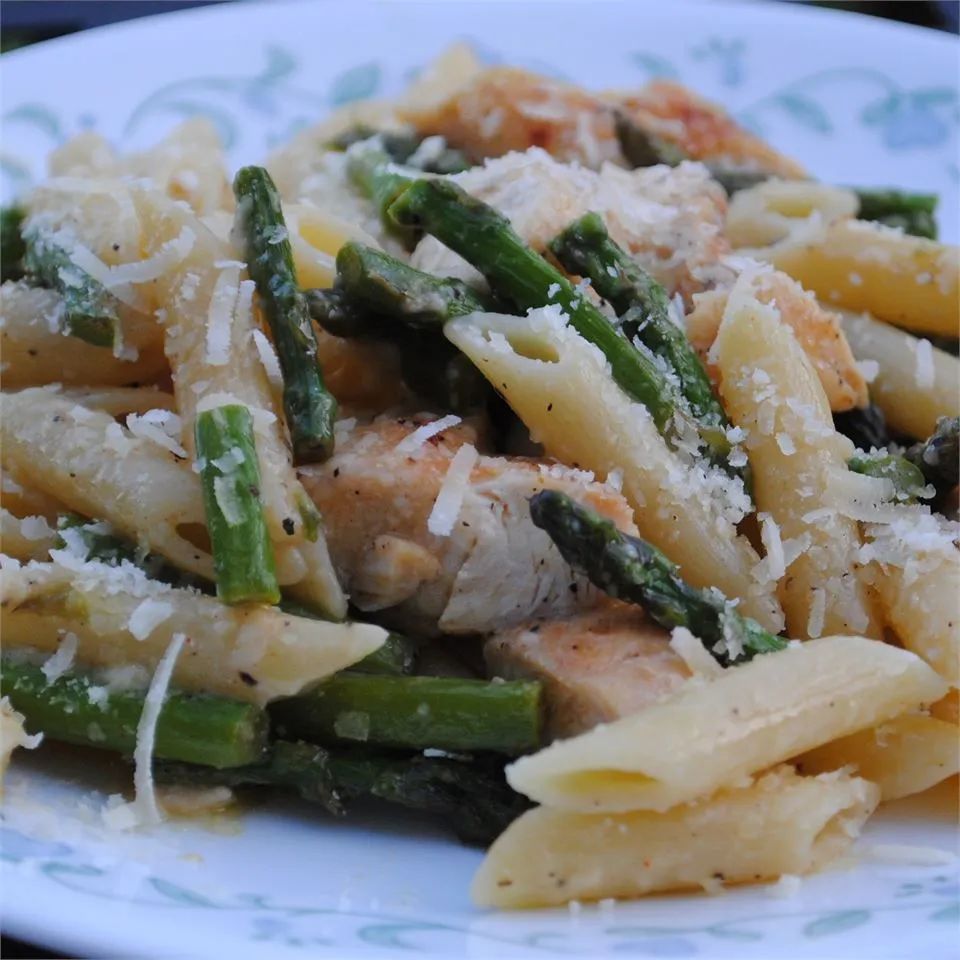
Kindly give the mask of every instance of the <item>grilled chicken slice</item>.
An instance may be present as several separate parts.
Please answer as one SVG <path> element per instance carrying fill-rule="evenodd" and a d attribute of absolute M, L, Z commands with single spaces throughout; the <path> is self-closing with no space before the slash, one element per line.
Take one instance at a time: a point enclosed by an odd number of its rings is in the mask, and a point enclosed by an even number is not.
<path fill-rule="evenodd" d="M 790 326 L 815 369 L 834 412 L 841 412 L 868 405 L 868 391 L 866 382 L 843 332 L 838 316 L 822 307 L 813 294 L 803 289 L 800 284 L 782 272 L 770 269 L 758 277 L 758 299 L 762 302 L 775 305 L 785 323 Z M 689 340 L 704 360 L 712 379 L 716 380 L 716 371 L 709 358 L 709 350 L 717 334 L 729 294 L 729 287 L 705 292 L 694 297 L 694 310 L 684 319 Z"/>
<path fill-rule="evenodd" d="M 336 454 L 324 464 L 307 466 L 298 471 L 303 484 L 323 514 L 332 558 L 346 590 L 360 610 L 382 610 L 395 626 L 428 634 L 489 632 L 542 615 L 560 616 L 597 605 L 601 596 L 585 579 L 573 573 L 545 533 L 533 525 L 528 508 L 529 497 L 547 487 L 561 489 L 611 518 L 624 529 L 635 530 L 629 506 L 619 493 L 585 473 L 559 465 L 518 458 L 479 457 L 466 486 L 462 505 L 450 536 L 435 536 L 426 525 L 452 458 L 463 444 L 476 442 L 474 429 L 462 424 L 439 433 L 411 451 L 396 448 L 424 419 L 381 419 L 354 427 L 349 436 L 339 430 Z"/>
<path fill-rule="evenodd" d="M 485 642 L 484 655 L 490 675 L 510 679 L 536 679 L 543 682 L 546 705 L 546 735 L 551 739 L 571 737 L 601 724 L 634 713 L 674 692 L 691 674 L 684 660 L 670 647 L 670 633 L 650 621 L 639 608 L 611 600 L 596 610 L 580 613 L 566 620 L 540 620 L 497 633 Z"/>
<path fill-rule="evenodd" d="M 541 253 L 551 239 L 575 219 L 590 210 L 602 214 L 612 237 L 624 247 L 672 293 L 680 291 L 685 297 L 730 276 L 729 269 L 718 265 L 719 258 L 730 251 L 723 233 L 726 204 L 725 194 L 702 165 L 685 163 L 675 168 L 660 166 L 632 171 L 607 163 L 598 171 L 561 163 L 537 147 L 522 153 L 513 153 L 452 177 L 463 189 L 507 215 L 519 236 Z M 432 237 L 426 237 L 418 244 L 411 261 L 416 267 L 439 276 L 454 276 L 482 286 L 482 279 L 471 266 Z"/>
<path fill-rule="evenodd" d="M 723 108 L 699 96 L 679 83 L 665 80 L 654 80 L 637 92 L 606 95 L 605 100 L 624 112 L 643 129 L 658 136 L 680 148 L 690 158 L 725 165 L 763 171 L 786 178 L 804 177 L 806 173 L 799 164 L 775 150 L 758 137 L 737 124 Z"/>
<path fill-rule="evenodd" d="M 612 110 L 595 95 L 570 84 L 513 67 L 492 67 L 481 71 L 451 91 L 447 99 L 401 104 L 399 113 L 423 134 L 441 135 L 478 161 L 533 147 L 541 147 L 559 160 L 597 168 L 606 160 L 619 160 L 620 152 L 614 129 Z"/>

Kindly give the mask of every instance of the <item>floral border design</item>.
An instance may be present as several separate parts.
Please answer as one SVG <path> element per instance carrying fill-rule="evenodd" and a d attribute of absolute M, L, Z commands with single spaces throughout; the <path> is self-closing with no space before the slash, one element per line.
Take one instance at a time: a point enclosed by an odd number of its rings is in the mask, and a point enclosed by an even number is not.
<path fill-rule="evenodd" d="M 580 938 L 568 929 L 534 929 L 515 935 L 484 930 L 474 925 L 354 909 L 345 904 L 327 907 L 278 903 L 270 895 L 241 892 L 228 895 L 214 894 L 155 875 L 146 877 L 142 893 L 118 898 L 113 872 L 94 864 L 67 843 L 35 839 L 9 827 L 0 827 L 0 858 L 5 865 L 28 864 L 49 883 L 78 895 L 136 906 L 192 912 L 229 913 L 245 920 L 244 937 L 249 943 L 270 944 L 272 948 L 307 950 L 316 955 L 360 944 L 376 948 L 443 954 L 468 940 L 528 951 L 535 955 L 589 956 L 612 953 L 660 957 L 685 957 L 709 952 L 711 944 L 736 943 L 741 957 L 766 957 L 771 935 L 787 941 L 818 941 L 866 927 L 880 914 L 901 913 L 905 921 L 955 925 L 960 921 L 960 881 L 940 871 L 918 880 L 892 880 L 886 902 L 832 909 L 773 909 L 708 924 L 661 925 L 611 922 L 613 916 L 591 911 L 592 922 Z M 567 919 L 564 912 L 553 915 Z"/>

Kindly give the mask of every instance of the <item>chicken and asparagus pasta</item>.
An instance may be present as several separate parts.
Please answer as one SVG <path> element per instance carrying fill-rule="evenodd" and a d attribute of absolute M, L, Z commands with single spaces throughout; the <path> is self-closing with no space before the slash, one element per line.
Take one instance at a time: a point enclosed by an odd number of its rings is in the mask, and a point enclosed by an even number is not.
<path fill-rule="evenodd" d="M 131 831 L 190 810 L 190 791 L 215 786 L 236 800 L 257 791 L 292 792 L 337 817 L 367 797 L 442 819 L 462 841 L 489 849 L 471 888 L 477 905 L 513 908 L 768 881 L 814 871 L 845 854 L 876 807 L 956 776 L 960 646 L 958 250 L 936 240 L 935 195 L 818 182 L 797 163 L 676 82 L 599 93 L 513 67 L 483 67 L 466 45 L 453 46 L 395 99 L 352 103 L 281 145 L 262 164 L 231 171 L 213 126 L 190 119 L 150 150 L 128 155 L 87 132 L 50 155 L 47 178 L 2 211 L 0 574 L 0 767 L 44 739 L 119 753 L 131 762 L 129 801 L 108 811 L 111 825 Z"/>

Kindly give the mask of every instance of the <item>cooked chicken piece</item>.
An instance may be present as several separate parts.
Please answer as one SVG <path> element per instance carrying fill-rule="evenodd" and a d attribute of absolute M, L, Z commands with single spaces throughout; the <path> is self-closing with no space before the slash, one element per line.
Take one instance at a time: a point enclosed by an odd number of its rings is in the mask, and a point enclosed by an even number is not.
<path fill-rule="evenodd" d="M 685 163 L 675 168 L 660 166 L 629 171 L 607 163 L 598 172 L 559 162 L 537 147 L 522 153 L 513 153 L 451 178 L 472 195 L 492 205 L 509 218 L 516 232 L 535 249 L 542 252 L 549 241 L 575 219 L 590 210 L 602 214 L 612 237 L 635 255 L 636 259 L 673 293 L 679 291 L 686 297 L 730 273 L 716 263 L 730 249 L 722 231 L 726 208 L 725 194 L 701 165 Z M 457 276 L 472 283 L 483 283 L 475 269 L 432 237 L 424 237 L 415 250 L 411 262 L 419 268 L 440 276 Z"/>
<path fill-rule="evenodd" d="M 514 67 L 492 67 L 484 70 L 454 90 L 446 100 L 419 104 L 400 105 L 399 114 L 422 133 L 442 136 L 477 160 L 539 146 L 559 160 L 597 168 L 605 161 L 620 159 L 620 151 L 614 130 L 612 110 L 596 96 L 580 88 L 553 78 L 537 75 Z"/>
<path fill-rule="evenodd" d="M 654 80 L 636 93 L 615 92 L 605 96 L 606 102 L 622 110 L 642 128 L 677 146 L 692 159 L 760 170 L 788 178 L 806 176 L 799 164 L 770 147 L 761 139 L 740 126 L 723 108 L 697 95 L 679 83 L 665 80 Z"/>
<path fill-rule="evenodd" d="M 758 300 L 776 306 L 784 322 L 790 326 L 817 372 L 833 411 L 840 412 L 868 404 L 867 386 L 842 329 L 837 315 L 824 309 L 812 293 L 804 290 L 796 281 L 779 271 L 772 270 L 761 275 L 758 286 Z M 705 362 L 711 378 L 716 382 L 718 373 L 709 360 L 708 352 L 716 336 L 729 295 L 729 289 L 715 289 L 694 296 L 694 310 L 684 318 L 688 337 Z"/>
<path fill-rule="evenodd" d="M 559 616 L 597 604 L 600 594 L 583 578 L 573 574 L 545 533 L 534 526 L 529 514 L 528 498 L 546 487 L 564 490 L 613 519 L 622 529 L 635 530 L 629 506 L 619 493 L 578 470 L 530 460 L 480 456 L 472 471 L 450 536 L 433 535 L 426 526 L 453 456 L 462 445 L 476 441 L 474 429 L 462 424 L 437 434 L 412 449 L 396 449 L 425 419 L 378 419 L 338 438 L 337 453 L 326 463 L 302 468 L 298 474 L 323 515 L 331 554 L 343 584 L 357 606 L 368 611 L 389 608 L 388 619 L 397 626 L 422 632 L 471 633 L 506 627 L 541 614 Z"/>
<path fill-rule="evenodd" d="M 534 678 L 543 682 L 546 705 L 546 733 L 549 739 L 566 738 L 640 710 L 674 692 L 691 674 L 684 660 L 670 647 L 670 633 L 650 621 L 638 607 L 611 601 L 600 608 L 562 620 L 537 620 L 494 635 L 485 643 L 484 654 L 490 675 L 510 679 Z"/>
<path fill-rule="evenodd" d="M 400 356 L 395 346 L 384 341 L 349 339 L 334 336 L 315 326 L 318 344 L 318 358 L 327 387 L 340 403 L 355 404 L 378 410 L 401 405 L 409 401 L 410 394 L 403 382 L 400 372 Z"/>

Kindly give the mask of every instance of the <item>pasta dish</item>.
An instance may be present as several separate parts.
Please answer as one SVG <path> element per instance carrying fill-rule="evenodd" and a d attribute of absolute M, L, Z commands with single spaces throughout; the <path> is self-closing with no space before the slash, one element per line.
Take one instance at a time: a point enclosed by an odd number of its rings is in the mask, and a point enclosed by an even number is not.
<path fill-rule="evenodd" d="M 2 212 L 2 544 L 0 586 L 2 760 L 45 739 L 130 757 L 131 789 L 101 810 L 106 825 L 124 831 L 223 806 L 256 791 L 292 791 L 336 817 L 367 797 L 441 818 L 462 841 L 488 848 L 471 892 L 480 907 L 532 907 L 796 878 L 844 855 L 879 804 L 923 791 L 957 774 L 960 586 L 957 509 L 960 396 L 958 250 L 936 241 L 935 195 L 825 184 L 680 84 L 657 80 L 638 90 L 594 92 L 511 67 L 485 67 L 461 44 L 448 50 L 395 99 L 352 102 L 231 178 L 214 127 L 194 118 L 147 152 L 121 155 L 94 132 L 65 143 L 49 157 L 49 177 Z"/>

